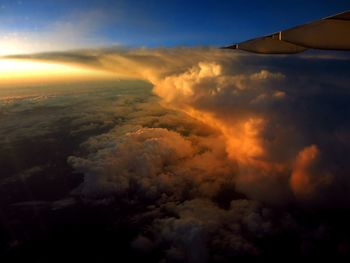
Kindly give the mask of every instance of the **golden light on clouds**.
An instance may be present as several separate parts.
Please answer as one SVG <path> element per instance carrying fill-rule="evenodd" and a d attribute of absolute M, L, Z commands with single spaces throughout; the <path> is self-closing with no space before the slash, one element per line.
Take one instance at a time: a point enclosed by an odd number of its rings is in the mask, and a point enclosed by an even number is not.
<path fill-rule="evenodd" d="M 260 131 L 264 121 L 263 119 L 251 117 L 247 119 L 236 121 L 229 122 L 225 122 L 221 121 L 210 114 L 211 113 L 197 111 L 192 108 L 188 108 L 184 110 L 184 111 L 191 116 L 207 124 L 216 129 L 220 130 L 225 137 L 227 141 L 227 152 L 230 157 L 234 159 L 238 159 L 240 162 L 245 163 L 249 162 L 264 155 L 264 150 L 262 144 L 260 140 Z"/>
<path fill-rule="evenodd" d="M 72 65 L 61 64 L 41 62 L 24 60 L 6 59 L 0 59 L 0 85 L 5 84 L 14 84 L 40 82 L 45 82 L 73 80 L 82 80 L 105 79 L 112 79 L 116 77 L 112 74 L 107 72 L 85 68 Z"/>
<path fill-rule="evenodd" d="M 24 83 L 28 80 L 44 82 L 51 80 L 81 79 L 86 80 L 100 78 L 140 79 L 150 82 L 153 86 L 153 93 L 159 97 L 162 105 L 171 109 L 179 110 L 217 130 L 220 135 L 217 140 L 229 161 L 238 166 L 240 171 L 235 179 L 237 186 L 243 191 L 270 201 L 276 200 L 275 194 L 264 196 L 265 187 L 275 187 L 281 183 L 290 193 L 286 195 L 281 192 L 281 198 L 288 198 L 289 194 L 294 194 L 298 197 L 316 193 L 323 187 L 330 184 L 332 174 L 328 172 L 320 175 L 319 171 L 320 160 L 318 154 L 319 150 L 316 141 L 306 145 L 299 133 L 303 132 L 304 124 L 295 128 L 283 114 L 274 109 L 285 109 L 285 103 L 291 103 L 293 97 L 285 87 L 287 78 L 284 74 L 263 69 L 243 72 L 231 65 L 233 57 L 226 57 L 225 53 L 218 54 L 216 50 L 153 50 L 141 49 L 139 50 L 92 50 L 35 55 L 19 56 L 20 60 L 0 60 L 0 84 L 8 82 Z M 234 57 L 238 60 L 248 58 Z M 37 62 L 39 60 L 51 62 Z M 101 67 L 101 71 L 94 69 Z M 308 145 L 315 145 L 309 148 Z M 299 127 L 301 131 L 295 129 Z M 38 60 L 34 61 L 35 56 Z"/>

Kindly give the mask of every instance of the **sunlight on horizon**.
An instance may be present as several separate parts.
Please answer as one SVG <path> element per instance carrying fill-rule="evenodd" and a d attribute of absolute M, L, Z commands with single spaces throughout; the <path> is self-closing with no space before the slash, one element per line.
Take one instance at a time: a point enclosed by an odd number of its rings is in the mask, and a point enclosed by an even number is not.
<path fill-rule="evenodd" d="M 112 79 L 117 77 L 111 73 L 105 72 L 105 71 L 90 69 L 72 65 L 52 63 L 45 62 L 31 61 L 26 61 L 15 59 L 0 59 L 0 85 L 5 84 L 12 84 L 26 82 L 50 82 L 70 80 L 83 80 L 106 79 Z"/>

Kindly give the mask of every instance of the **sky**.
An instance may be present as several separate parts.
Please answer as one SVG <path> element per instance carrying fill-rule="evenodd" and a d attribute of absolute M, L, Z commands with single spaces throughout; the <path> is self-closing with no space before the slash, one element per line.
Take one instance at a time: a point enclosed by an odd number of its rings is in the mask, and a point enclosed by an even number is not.
<path fill-rule="evenodd" d="M 127 253 L 132 263 L 135 256 L 147 262 L 233 262 L 257 257 L 294 260 L 332 257 L 331 263 L 339 257 L 350 258 L 350 155 L 349 52 L 312 50 L 292 55 L 259 55 L 239 50 L 220 49 L 216 47 L 267 34 L 350 9 L 350 1 L 158 1 L 62 0 L 0 1 L 0 211 L 6 211 L 0 218 L 0 233 L 4 230 L 9 237 L 0 235 L 0 253 L 21 254 L 27 262 L 52 262 L 51 255 L 57 255 L 78 261 L 101 262 L 110 255 L 117 260 Z M 27 208 L 31 208 L 36 216 L 27 215 Z"/>
<path fill-rule="evenodd" d="M 275 1 L 258 0 L 244 1 L 240 0 L 232 1 L 188 1 L 180 0 L 168 1 L 152 0 L 148 1 L 104 0 L 79 0 L 75 1 L 63 0 L 56 1 L 50 0 L 45 1 L 37 0 L 0 0 L 0 54 L 26 53 L 57 50 L 111 46 L 144 47 L 201 46 L 221 46 L 277 31 L 296 25 L 324 17 L 350 9 L 350 2 L 346 1 L 319 0 L 301 1 L 303 0 Z"/>

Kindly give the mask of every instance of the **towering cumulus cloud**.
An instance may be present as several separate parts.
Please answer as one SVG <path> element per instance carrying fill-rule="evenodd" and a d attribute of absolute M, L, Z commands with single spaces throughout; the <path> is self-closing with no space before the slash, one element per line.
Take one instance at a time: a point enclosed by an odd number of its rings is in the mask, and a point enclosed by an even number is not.
<path fill-rule="evenodd" d="M 154 93 L 162 99 L 163 105 L 181 111 L 219 131 L 223 135 L 228 160 L 238 165 L 238 171 L 235 177 L 235 182 L 238 189 L 253 198 L 274 203 L 283 203 L 294 198 L 312 200 L 332 193 L 337 184 L 337 180 L 345 180 L 342 175 L 347 173 L 347 168 L 340 169 L 336 163 L 343 159 L 340 153 L 348 150 L 349 142 L 344 136 L 349 129 L 346 121 L 347 105 L 342 109 L 336 105 L 342 104 L 348 91 L 346 74 L 348 67 L 342 57 L 328 57 L 313 55 L 298 57 L 262 57 L 223 50 L 198 48 L 194 49 L 179 48 L 175 49 L 96 50 L 74 52 L 38 54 L 31 57 L 37 59 L 55 60 L 93 67 L 114 72 L 117 76 L 125 78 L 142 78 L 154 84 Z M 334 69 L 327 72 L 324 67 L 333 63 Z"/>
<path fill-rule="evenodd" d="M 75 169 L 84 173 L 84 183 L 73 192 L 85 200 L 107 203 L 115 201 L 132 205 L 143 205 L 143 210 L 133 217 L 134 222 L 150 222 L 131 244 L 136 249 L 145 253 L 161 248 L 166 259 L 172 262 L 198 262 L 213 261 L 224 262 L 230 258 L 262 255 L 267 251 L 263 244 L 278 246 L 278 235 L 291 237 L 289 250 L 299 253 L 320 236 L 318 228 L 308 229 L 302 226 L 284 208 L 271 211 L 271 206 L 285 207 L 289 205 L 320 208 L 349 207 L 349 178 L 350 126 L 348 118 L 350 112 L 348 78 L 349 68 L 348 61 L 342 57 L 325 57 L 317 54 L 289 57 L 258 56 L 224 50 L 198 48 L 192 49 L 95 50 L 61 53 L 37 54 L 31 58 L 79 64 L 113 72 L 119 77 L 145 79 L 153 85 L 153 91 L 160 99 L 161 105 L 180 115 L 155 112 L 151 103 L 147 104 L 139 114 L 130 112 L 125 116 L 129 123 L 122 127 L 118 126 L 106 133 L 89 139 L 82 146 L 88 153 L 84 156 L 71 156 L 68 161 Z M 301 238 L 311 237 L 307 244 L 297 241 Z"/>

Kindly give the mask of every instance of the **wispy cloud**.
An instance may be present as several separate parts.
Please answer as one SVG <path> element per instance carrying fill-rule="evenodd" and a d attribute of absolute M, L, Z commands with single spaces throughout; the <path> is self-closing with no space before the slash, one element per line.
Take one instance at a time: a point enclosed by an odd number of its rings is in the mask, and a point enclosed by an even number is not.
<path fill-rule="evenodd" d="M 24 53 L 28 53 L 48 51 L 63 50 L 93 47 L 98 47 L 114 45 L 118 45 L 120 43 L 113 42 L 109 37 L 99 33 L 107 25 L 112 21 L 116 22 L 118 18 L 118 14 L 113 14 L 113 16 L 108 12 L 96 9 L 96 10 L 84 11 L 71 13 L 56 20 L 49 21 L 44 26 L 22 29 L 18 29 L 10 27 L 6 27 L 6 22 L 0 29 L 0 55 L 4 55 Z"/>

